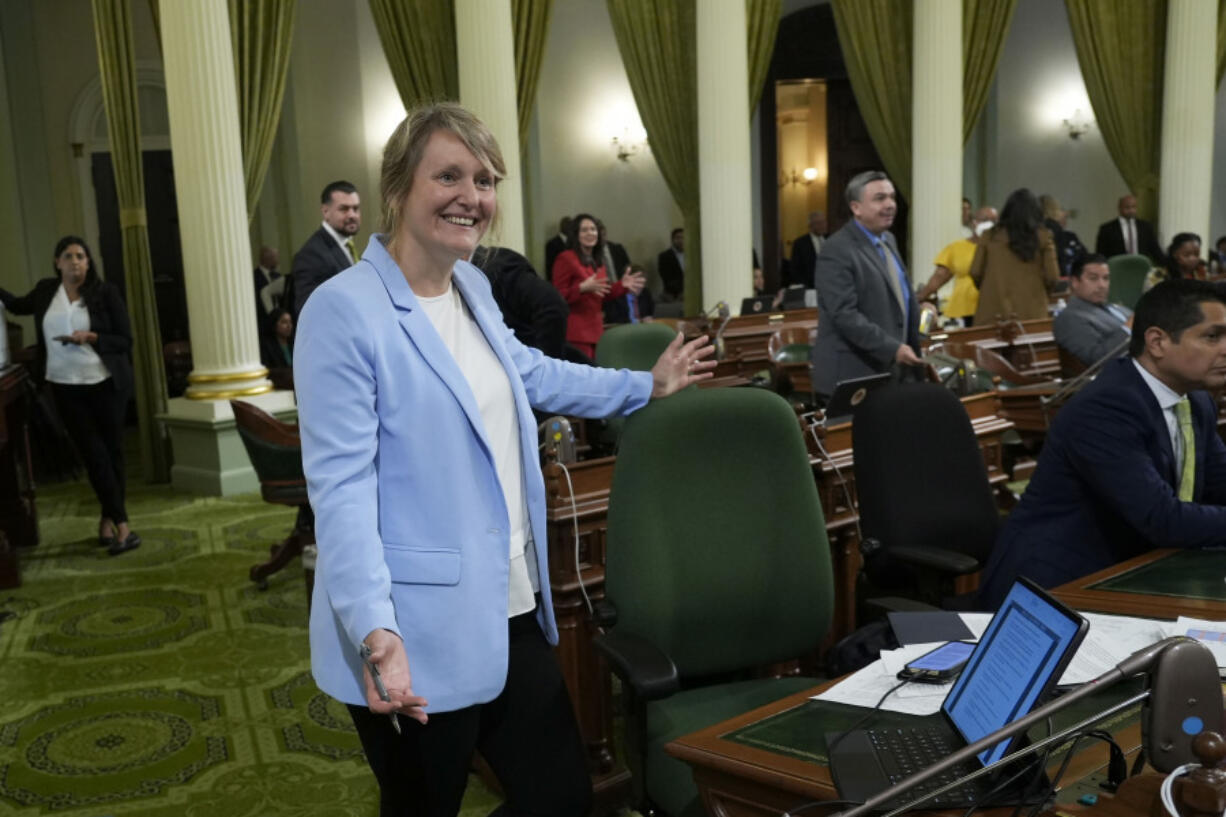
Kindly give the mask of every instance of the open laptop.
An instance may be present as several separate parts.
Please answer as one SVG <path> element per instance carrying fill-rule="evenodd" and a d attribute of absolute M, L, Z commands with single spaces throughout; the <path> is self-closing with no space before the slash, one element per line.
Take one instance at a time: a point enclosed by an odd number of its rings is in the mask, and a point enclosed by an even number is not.
<path fill-rule="evenodd" d="M 825 406 L 825 422 L 827 426 L 849 420 L 855 410 L 870 392 L 890 382 L 894 376 L 890 373 L 886 372 L 839 381 L 835 386 Z"/>
<path fill-rule="evenodd" d="M 1016 581 L 942 703 L 943 725 L 936 727 L 894 728 L 851 731 L 838 740 L 830 754 L 831 771 L 841 799 L 859 803 L 1032 711 L 1049 695 L 1089 629 L 1087 621 L 1025 578 Z M 998 772 L 981 777 L 929 801 L 923 808 L 942 808 L 1017 804 L 1020 792 L 1016 789 L 995 791 L 1002 775 Z M 1000 760 L 1021 743 L 1016 736 L 980 753 L 970 767 L 952 769 L 945 777 L 927 782 L 898 797 L 899 806 L 966 774 Z M 1024 774 L 1019 780 L 1025 784 L 1031 777 Z M 836 740 L 837 735 L 827 735 L 828 742 Z"/>
<path fill-rule="evenodd" d="M 740 316 L 758 314 L 772 310 L 773 296 L 769 295 L 742 298 L 740 310 Z"/>

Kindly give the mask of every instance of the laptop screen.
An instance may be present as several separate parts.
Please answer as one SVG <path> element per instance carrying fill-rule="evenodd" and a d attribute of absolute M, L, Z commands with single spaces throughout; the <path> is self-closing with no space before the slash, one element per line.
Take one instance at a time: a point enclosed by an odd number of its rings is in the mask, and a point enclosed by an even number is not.
<path fill-rule="evenodd" d="M 1081 617 L 1058 602 L 1027 580 L 1019 580 L 1014 585 L 984 633 L 967 664 L 944 701 L 942 710 L 969 745 L 1030 712 L 1054 684 L 1083 638 L 1088 625 Z M 1015 739 L 1003 741 L 977 755 L 984 766 L 997 761 L 1007 753 Z"/>

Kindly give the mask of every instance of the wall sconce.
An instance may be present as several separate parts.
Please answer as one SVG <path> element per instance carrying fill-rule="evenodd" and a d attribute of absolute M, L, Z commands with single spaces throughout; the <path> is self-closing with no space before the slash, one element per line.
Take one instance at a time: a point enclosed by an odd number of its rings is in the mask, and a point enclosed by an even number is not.
<path fill-rule="evenodd" d="M 644 129 L 639 129 L 633 135 L 628 127 L 623 129 L 622 136 L 613 136 L 611 140 L 615 150 L 617 159 L 628 163 L 630 157 L 639 154 L 648 144 L 647 135 Z"/>
<path fill-rule="evenodd" d="M 1063 120 L 1063 124 L 1067 130 L 1070 138 L 1076 140 L 1089 131 L 1094 121 L 1084 116 L 1081 109 L 1077 107 L 1069 117 Z"/>
<path fill-rule="evenodd" d="M 795 185 L 802 184 L 807 186 L 812 184 L 818 177 L 819 173 L 816 167 L 808 167 L 799 173 L 794 167 L 789 174 L 781 172 L 779 177 L 778 186 L 781 188 L 791 185 Z"/>

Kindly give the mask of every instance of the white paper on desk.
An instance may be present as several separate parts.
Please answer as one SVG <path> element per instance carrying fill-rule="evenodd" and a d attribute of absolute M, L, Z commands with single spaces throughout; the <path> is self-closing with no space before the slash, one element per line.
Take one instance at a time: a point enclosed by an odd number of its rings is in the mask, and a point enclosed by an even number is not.
<path fill-rule="evenodd" d="M 1092 680 L 1111 669 L 1131 654 L 1164 638 L 1164 622 L 1149 619 L 1093 613 L 1082 613 L 1090 625 L 1086 637 L 1058 683 L 1062 686 L 1080 684 Z"/>
<path fill-rule="evenodd" d="M 945 642 L 909 645 L 896 650 L 882 651 L 881 658 L 853 674 L 813 699 L 845 704 L 872 709 L 884 695 L 900 683 L 895 674 L 907 663 Z M 938 711 L 948 689 L 945 685 L 906 684 L 889 695 L 879 707 L 883 710 L 918 715 L 929 715 Z"/>
<path fill-rule="evenodd" d="M 959 613 L 960 617 L 963 622 L 971 631 L 976 641 L 981 638 L 992 618 L 994 614 L 990 613 Z"/>
<path fill-rule="evenodd" d="M 1195 638 L 1212 652 L 1220 670 L 1226 667 L 1226 622 L 1205 620 L 1181 616 L 1174 623 L 1164 622 L 1164 635 L 1188 635 Z"/>

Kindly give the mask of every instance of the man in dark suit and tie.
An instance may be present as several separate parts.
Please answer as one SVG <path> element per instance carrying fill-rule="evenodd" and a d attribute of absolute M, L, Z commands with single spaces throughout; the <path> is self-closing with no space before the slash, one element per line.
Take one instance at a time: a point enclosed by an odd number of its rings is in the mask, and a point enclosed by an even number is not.
<path fill-rule="evenodd" d="M 558 227 L 558 233 L 547 241 L 545 247 L 545 279 L 551 282 L 553 264 L 557 257 L 568 248 L 568 236 L 571 230 L 571 219 L 568 215 L 560 219 Z"/>
<path fill-rule="evenodd" d="M 1140 297 L 1134 317 L 1129 357 L 1109 362 L 1096 378 L 1059 411 L 1050 429 L 1032 480 L 1002 529 L 984 572 L 979 599 L 986 609 L 997 606 L 1015 577 L 1024 574 L 1045 587 L 1054 587 L 1157 548 L 1196 548 L 1226 545 L 1226 447 L 1217 432 L 1217 404 L 1206 390 L 1226 386 L 1226 301 L 1212 283 L 1179 278 L 1161 283 Z"/>
<path fill-rule="evenodd" d="M 1164 263 L 1164 256 L 1151 223 L 1137 218 L 1137 199 L 1130 194 L 1119 198 L 1118 206 L 1119 217 L 1100 226 L 1096 239 L 1095 252 L 1108 258 L 1123 254 L 1138 254 L 1148 256 L 1157 267 Z"/>
<path fill-rule="evenodd" d="M 1066 350 L 1088 367 L 1129 340 L 1134 313 L 1125 306 L 1108 303 L 1110 274 L 1105 257 L 1096 254 L 1083 257 L 1074 262 L 1069 281 L 1071 295 L 1066 306 L 1053 321 L 1053 335 L 1058 346 Z"/>
<path fill-rule="evenodd" d="M 792 253 L 788 268 L 788 280 L 784 282 L 785 286 L 802 286 L 806 288 L 813 288 L 817 257 L 826 238 L 827 224 L 825 214 L 820 211 L 814 211 L 809 214 L 809 231 L 792 241 Z"/>
<path fill-rule="evenodd" d="M 657 271 L 662 282 L 663 292 L 666 300 L 680 300 L 684 290 L 684 228 L 677 228 L 672 231 L 670 238 L 671 246 L 657 255 Z"/>
<path fill-rule="evenodd" d="M 353 239 L 361 224 L 359 195 L 354 185 L 344 180 L 328 183 L 321 195 L 321 208 L 322 222 L 320 228 L 311 235 L 294 256 L 291 273 L 293 295 L 292 308 L 295 318 L 315 288 L 341 271 L 357 263 L 358 255 Z"/>
<path fill-rule="evenodd" d="M 892 370 L 901 378 L 906 372 L 919 373 L 918 307 L 890 228 L 897 210 L 894 186 L 882 171 L 867 171 L 852 178 L 844 192 L 854 218 L 826 241 L 817 260 L 818 336 L 811 352 L 814 388 L 819 396 L 829 397 L 839 381 Z"/>

